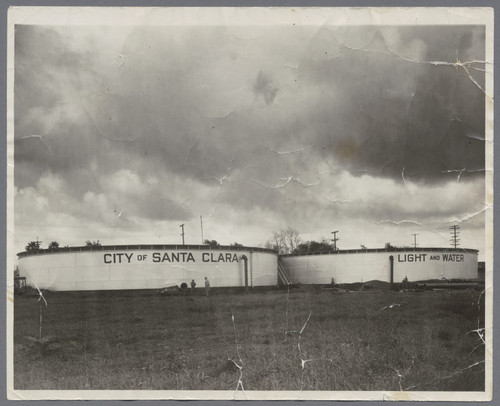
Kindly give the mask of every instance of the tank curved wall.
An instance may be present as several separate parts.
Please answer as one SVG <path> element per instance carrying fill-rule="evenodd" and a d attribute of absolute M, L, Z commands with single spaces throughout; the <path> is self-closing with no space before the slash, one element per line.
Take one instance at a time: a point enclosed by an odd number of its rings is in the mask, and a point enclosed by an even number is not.
<path fill-rule="evenodd" d="M 335 283 L 345 283 L 364 282 L 376 280 L 391 282 L 391 255 L 393 259 L 393 282 L 400 282 L 406 277 L 411 281 L 419 281 L 435 279 L 477 279 L 478 261 L 478 254 L 477 250 L 441 249 L 421 249 L 413 249 L 392 251 L 380 250 L 352 251 L 341 251 L 316 255 L 283 256 L 279 258 L 286 271 L 294 282 L 306 284 L 328 284 L 334 279 Z"/>
<path fill-rule="evenodd" d="M 274 251 L 248 247 L 219 247 L 211 249 L 205 246 L 104 246 L 90 249 L 83 247 L 64 248 L 56 250 L 41 250 L 36 253 L 19 253 L 19 271 L 22 276 L 26 276 L 28 285 L 56 291 L 143 289 L 155 289 L 178 285 L 185 283 L 189 286 L 193 278 L 199 288 L 204 287 L 204 276 L 208 278 L 212 287 L 230 287 L 245 286 L 244 254 L 248 259 L 248 286 L 268 286 L 276 284 L 277 255 Z"/>

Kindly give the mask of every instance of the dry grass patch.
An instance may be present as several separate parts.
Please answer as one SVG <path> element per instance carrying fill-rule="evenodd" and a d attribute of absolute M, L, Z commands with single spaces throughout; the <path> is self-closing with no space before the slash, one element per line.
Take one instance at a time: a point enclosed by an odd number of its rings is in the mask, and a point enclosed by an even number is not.
<path fill-rule="evenodd" d="M 164 297 L 152 292 L 110 292 L 46 293 L 47 307 L 43 306 L 42 341 L 39 336 L 40 304 L 35 297 L 15 297 L 15 389 L 104 389 L 235 390 L 241 370 L 244 390 L 397 390 L 484 391 L 484 348 L 477 334 L 469 331 L 484 327 L 484 296 L 474 291 L 407 292 L 373 291 L 337 294 L 311 289 L 300 289 L 291 292 L 221 293 L 208 298 L 201 296 Z"/>

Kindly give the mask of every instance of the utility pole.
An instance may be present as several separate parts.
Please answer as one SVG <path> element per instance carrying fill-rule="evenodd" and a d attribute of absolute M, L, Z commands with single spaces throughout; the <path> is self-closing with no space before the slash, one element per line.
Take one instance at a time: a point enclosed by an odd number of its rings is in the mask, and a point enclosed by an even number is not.
<path fill-rule="evenodd" d="M 456 249 L 459 244 L 460 239 L 458 238 L 460 226 L 459 225 L 455 225 L 450 227 L 449 227 L 452 237 L 450 241 L 452 246 Z"/>
<path fill-rule="evenodd" d="M 410 234 L 414 236 L 414 248 L 417 248 L 417 241 L 416 236 L 420 234 L 415 233 L 414 234 Z"/>
<path fill-rule="evenodd" d="M 182 244 L 185 245 L 184 236 L 185 235 L 184 230 L 184 225 L 186 224 L 182 224 L 181 226 L 180 224 L 181 231 L 182 229 L 181 233 L 182 239 Z"/>
<path fill-rule="evenodd" d="M 331 234 L 335 235 L 334 236 L 332 240 L 333 242 L 333 247 L 335 251 L 337 250 L 337 246 L 336 242 L 340 239 L 336 237 L 338 236 L 336 236 L 339 231 L 337 230 L 338 231 L 333 231 Z"/>
<path fill-rule="evenodd" d="M 202 217 L 200 214 L 200 218 L 201 232 L 201 241 L 202 245 L 204 243 L 203 230 L 203 222 Z"/>

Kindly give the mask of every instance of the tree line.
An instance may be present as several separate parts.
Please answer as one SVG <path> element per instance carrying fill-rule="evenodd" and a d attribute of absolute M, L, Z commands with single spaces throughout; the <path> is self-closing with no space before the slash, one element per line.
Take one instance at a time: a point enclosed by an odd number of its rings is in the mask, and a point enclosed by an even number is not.
<path fill-rule="evenodd" d="M 41 247 L 42 241 L 31 241 L 25 246 L 25 250 L 28 252 L 36 251 L 42 249 Z M 100 240 L 94 241 L 87 240 L 85 243 L 85 246 L 90 247 L 101 246 Z M 57 249 L 61 248 L 60 244 L 56 241 L 53 241 L 48 244 L 47 248 L 50 249 Z M 64 247 L 69 247 L 68 245 Z"/>
<path fill-rule="evenodd" d="M 25 246 L 25 250 L 29 252 L 36 251 L 42 249 L 41 245 L 43 241 L 31 241 Z M 211 240 L 205 239 L 203 244 L 213 248 L 220 247 L 220 244 L 215 240 Z M 97 247 L 101 246 L 100 240 L 94 241 L 88 240 L 84 242 L 86 247 Z M 57 241 L 53 241 L 48 244 L 47 249 L 56 249 L 61 248 L 59 243 Z M 230 245 L 233 247 L 244 247 L 239 243 L 235 242 Z M 68 247 L 70 246 L 65 246 Z"/>
<path fill-rule="evenodd" d="M 280 254 L 301 254 L 323 252 L 337 250 L 330 241 L 323 238 L 319 241 L 303 241 L 298 231 L 290 226 L 285 228 L 281 228 L 273 233 L 272 237 L 263 245 L 267 248 L 275 250 Z M 42 241 L 30 241 L 25 248 L 27 252 L 40 250 Z M 213 248 L 220 247 L 220 244 L 215 240 L 204 239 L 203 244 Z M 98 247 L 102 245 L 99 240 L 95 241 L 87 240 L 84 245 L 90 247 Z M 48 244 L 48 249 L 56 249 L 60 248 L 60 244 L 56 241 L 53 241 Z M 385 243 L 385 249 L 395 249 L 398 247 L 390 243 Z M 234 247 L 243 247 L 241 243 L 234 242 L 229 246 Z M 361 250 L 366 250 L 367 246 L 361 245 Z"/>
<path fill-rule="evenodd" d="M 299 232 L 290 226 L 285 228 L 281 228 L 273 233 L 272 237 L 266 242 L 265 247 L 278 251 L 279 255 L 286 254 L 295 254 L 293 255 L 312 253 L 335 251 L 339 251 L 330 240 L 323 238 L 319 241 L 303 241 L 300 236 Z M 397 249 L 397 246 L 387 242 L 385 245 L 385 249 L 390 250 Z M 369 249 L 365 245 L 361 245 L 361 250 L 365 250 Z"/>
<path fill-rule="evenodd" d="M 266 243 L 266 248 L 275 249 L 280 255 L 285 254 L 300 254 L 327 251 L 332 251 L 334 248 L 332 244 L 324 238 L 320 241 L 303 241 L 298 231 L 290 226 L 285 228 L 281 228 L 273 233 L 272 237 Z"/>

